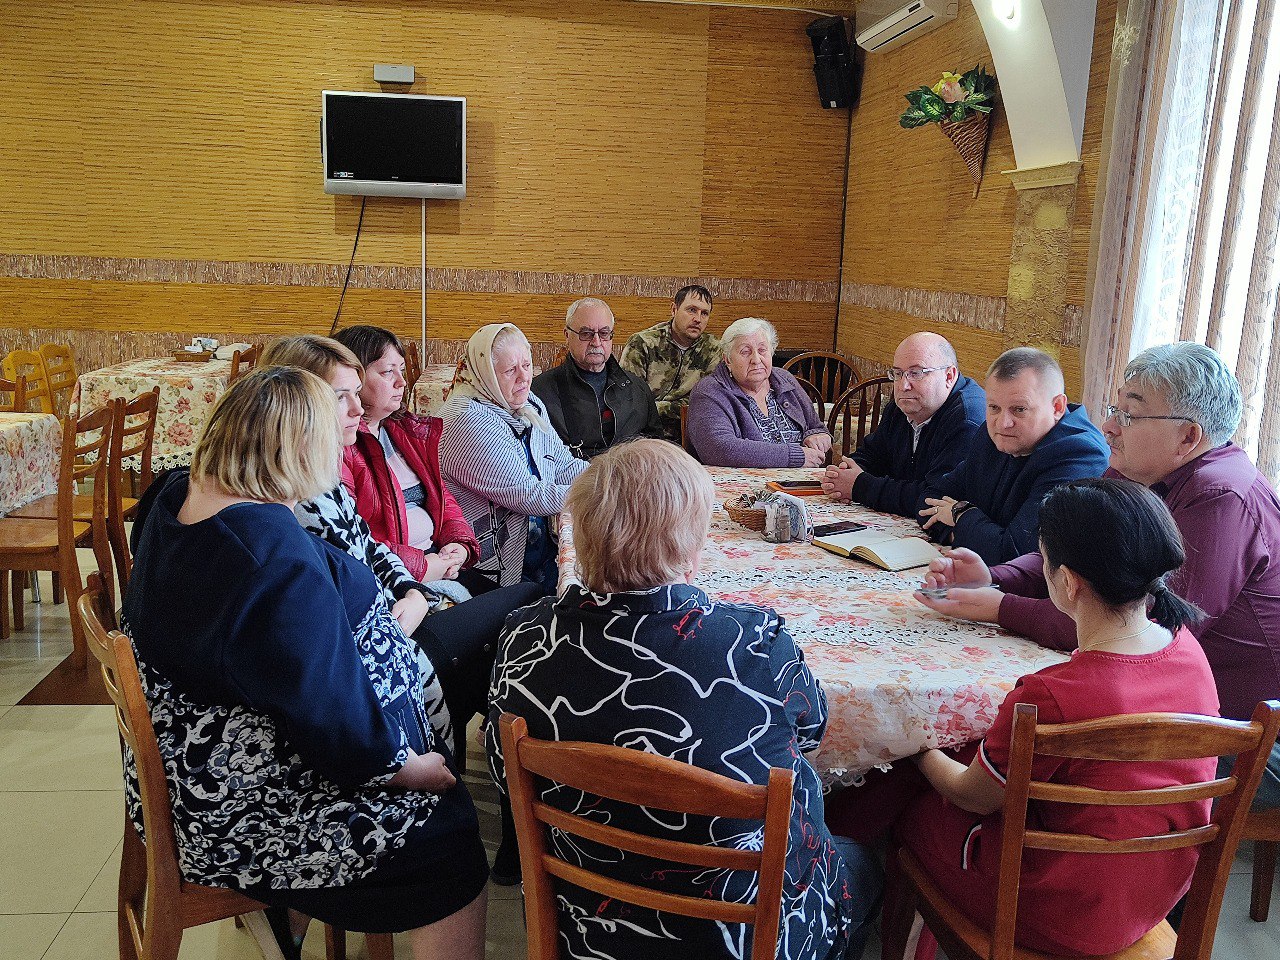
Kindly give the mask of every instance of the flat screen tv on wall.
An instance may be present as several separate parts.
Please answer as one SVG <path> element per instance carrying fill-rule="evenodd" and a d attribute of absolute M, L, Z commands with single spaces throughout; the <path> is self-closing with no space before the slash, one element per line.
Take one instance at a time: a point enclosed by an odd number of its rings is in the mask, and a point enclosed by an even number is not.
<path fill-rule="evenodd" d="M 323 91 L 322 148 L 325 193 L 455 199 L 466 197 L 466 98 L 421 95 Z"/>

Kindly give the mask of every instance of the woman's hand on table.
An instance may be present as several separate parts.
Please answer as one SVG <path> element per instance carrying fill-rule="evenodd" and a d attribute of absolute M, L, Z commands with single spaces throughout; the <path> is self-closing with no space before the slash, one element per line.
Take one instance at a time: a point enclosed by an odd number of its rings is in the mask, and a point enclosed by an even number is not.
<path fill-rule="evenodd" d="M 989 586 L 973 588 L 965 588 L 959 587 L 948 590 L 945 597 L 927 595 L 918 590 L 914 594 L 915 599 L 936 612 L 956 618 L 980 622 L 997 623 L 1001 601 L 1004 595 L 998 588 Z"/>
<path fill-rule="evenodd" d="M 443 754 L 431 752 L 421 755 L 410 751 L 409 759 L 388 782 L 388 787 L 410 790 L 422 790 L 435 793 L 440 793 L 453 787 L 457 780 L 447 766 Z"/>
<path fill-rule="evenodd" d="M 930 563 L 923 585 L 927 588 L 937 588 L 963 585 L 971 587 L 986 586 L 992 583 L 990 571 L 985 562 L 977 553 L 967 548 L 960 547 L 952 549 L 943 548 L 943 555 Z"/>
<path fill-rule="evenodd" d="M 807 444 L 802 444 L 802 448 L 804 455 L 804 462 L 803 466 L 811 468 L 824 466 L 826 459 L 826 452 L 817 450 L 816 448 Z"/>
<path fill-rule="evenodd" d="M 853 487 L 859 475 L 863 472 L 863 468 L 848 457 L 844 457 L 839 465 L 833 465 L 826 468 L 818 477 L 824 491 L 841 502 L 851 502 Z"/>
<path fill-rule="evenodd" d="M 423 593 L 416 589 L 411 589 L 391 607 L 392 617 L 397 620 L 405 634 L 411 636 L 428 614 L 431 604 Z"/>
<path fill-rule="evenodd" d="M 818 451 L 825 456 L 832 449 L 832 439 L 831 435 L 825 432 L 812 434 L 806 437 L 802 441 L 802 445 Z"/>

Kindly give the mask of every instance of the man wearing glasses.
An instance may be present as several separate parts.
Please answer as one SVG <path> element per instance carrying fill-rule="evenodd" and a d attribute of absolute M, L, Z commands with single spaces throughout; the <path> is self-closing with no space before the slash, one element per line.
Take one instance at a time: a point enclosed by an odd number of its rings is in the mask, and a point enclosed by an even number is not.
<path fill-rule="evenodd" d="M 1080 405 L 1067 403 L 1061 367 L 1050 355 L 1028 346 L 1005 351 L 992 364 L 986 377 L 986 430 L 976 432 L 962 464 L 927 490 L 919 511 L 920 522 L 933 538 L 944 544 L 969 548 L 988 563 L 1003 563 L 1037 548 L 1038 518 L 1042 499 L 1051 489 L 1067 481 L 1100 476 L 1107 467 L 1107 442 Z"/>
<path fill-rule="evenodd" d="M 615 323 L 612 311 L 603 300 L 587 297 L 575 301 L 566 312 L 565 331 L 568 355 L 562 363 L 533 379 L 532 389 L 546 407 L 549 420 L 566 445 L 581 459 L 590 459 L 614 444 L 638 436 L 661 437 L 661 427 L 652 392 L 643 380 L 624 371 L 611 354 Z"/>
<path fill-rule="evenodd" d="M 913 518 L 926 488 L 937 483 L 963 460 L 973 436 L 984 422 L 986 397 L 981 385 L 959 373 L 954 348 L 946 339 L 934 333 L 920 332 L 908 336 L 896 349 L 892 367 L 887 373 L 893 382 L 894 403 L 884 413 L 878 428 L 866 436 L 857 450 L 838 465 L 827 468 L 822 476 L 823 490 L 842 501 L 855 501 L 876 510 Z"/>
<path fill-rule="evenodd" d="M 672 301 L 670 318 L 632 335 L 619 360 L 624 369 L 647 382 L 654 394 L 665 438 L 676 443 L 681 443 L 681 410 L 687 407 L 690 394 L 701 378 L 717 366 L 721 359 L 721 346 L 718 338 L 709 332 L 708 326 L 713 306 L 712 294 L 702 285 L 689 285 L 678 290 Z"/>
<path fill-rule="evenodd" d="M 1213 672 L 1224 718 L 1248 719 L 1258 701 L 1280 697 L 1280 499 L 1243 450 L 1231 441 L 1243 413 L 1238 380 L 1213 349 L 1184 341 L 1148 348 L 1128 363 L 1115 403 L 1104 408 L 1103 431 L 1110 446 L 1110 476 L 1127 478 L 1146 485 L 1166 503 L 1182 535 L 1187 559 L 1166 586 L 1199 607 L 1206 618 L 1190 628 L 1200 641 Z M 1056 650 L 1075 647 L 1075 626 L 1048 598 L 1041 556 L 1035 552 L 990 568 L 969 550 L 956 550 L 932 565 L 924 583 L 929 587 L 967 586 L 935 599 L 917 593 L 917 599 L 939 612 L 966 619 L 993 622 Z M 1280 808 L 1280 744 L 1273 751 L 1253 808 Z"/>

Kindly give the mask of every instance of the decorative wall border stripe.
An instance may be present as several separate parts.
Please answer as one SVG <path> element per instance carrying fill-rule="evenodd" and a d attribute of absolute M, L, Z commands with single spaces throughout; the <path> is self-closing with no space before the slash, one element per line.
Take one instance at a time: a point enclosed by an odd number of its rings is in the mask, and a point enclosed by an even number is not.
<path fill-rule="evenodd" d="M 1004 330 L 1007 303 L 1003 297 L 989 297 L 957 292 L 927 290 L 868 284 L 845 283 L 841 291 L 841 303 L 904 314 L 924 319 L 961 325 L 998 333 Z"/>
<path fill-rule="evenodd" d="M 923 319 L 960 325 L 1001 334 L 1005 328 L 1007 306 L 1005 298 L 979 296 L 960 292 L 936 291 L 867 284 L 845 283 L 841 289 L 841 303 L 908 315 Z M 1084 325 L 1084 310 L 1081 306 L 1067 305 L 1063 309 L 1060 343 L 1067 347 L 1080 347 Z"/>
<path fill-rule="evenodd" d="M 705 286 L 718 298 L 743 301 L 835 303 L 839 286 L 835 282 L 582 273 L 462 269 L 428 267 L 427 276 L 429 290 L 448 292 L 579 296 L 584 295 L 667 298 L 682 286 L 696 282 Z M 345 265 L 265 262 L 232 262 L 142 258 L 122 258 L 29 254 L 0 254 L 0 277 L 55 280 L 322 287 L 341 287 L 346 271 Z M 361 289 L 420 290 L 421 270 L 415 267 L 386 265 L 357 265 L 352 270 L 351 285 Z"/>

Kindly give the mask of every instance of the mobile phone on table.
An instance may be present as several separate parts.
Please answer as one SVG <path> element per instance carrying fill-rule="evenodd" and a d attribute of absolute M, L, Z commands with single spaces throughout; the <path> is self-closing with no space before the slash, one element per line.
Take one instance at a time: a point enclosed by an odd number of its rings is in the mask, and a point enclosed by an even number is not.
<path fill-rule="evenodd" d="M 866 525 L 852 520 L 848 520 L 816 525 L 813 529 L 813 536 L 818 537 L 824 537 L 849 532 L 854 532 L 866 529 Z"/>
<path fill-rule="evenodd" d="M 765 485 L 770 489 L 788 493 L 799 496 L 823 494 L 820 480 L 778 480 L 769 482 Z"/>

